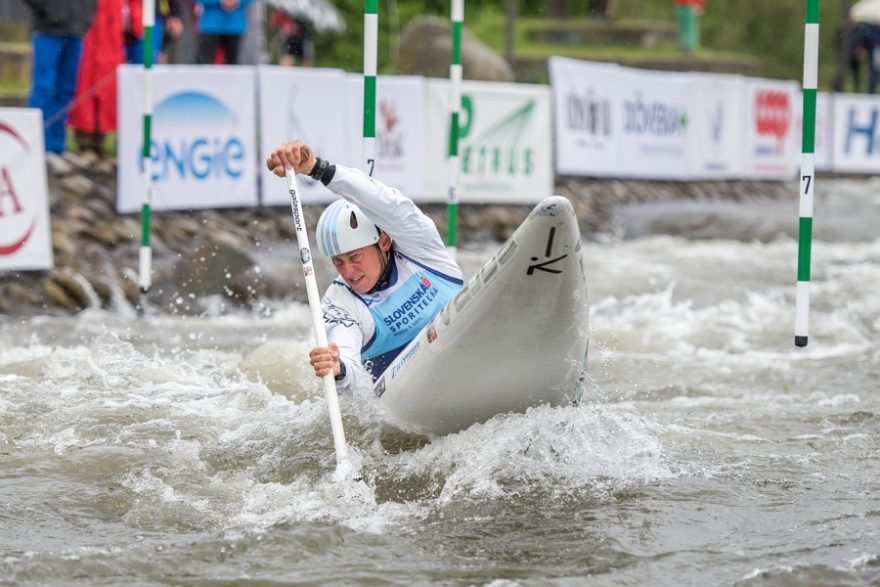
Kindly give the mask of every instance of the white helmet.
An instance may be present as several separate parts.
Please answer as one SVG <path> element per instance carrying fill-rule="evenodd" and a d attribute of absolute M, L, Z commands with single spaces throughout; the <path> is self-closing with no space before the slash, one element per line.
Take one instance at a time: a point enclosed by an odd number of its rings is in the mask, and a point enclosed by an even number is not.
<path fill-rule="evenodd" d="M 324 255 L 331 257 L 345 253 L 377 243 L 379 239 L 379 228 L 362 212 L 358 206 L 343 199 L 339 199 L 330 204 L 322 213 L 317 224 L 316 236 L 321 250 Z"/>

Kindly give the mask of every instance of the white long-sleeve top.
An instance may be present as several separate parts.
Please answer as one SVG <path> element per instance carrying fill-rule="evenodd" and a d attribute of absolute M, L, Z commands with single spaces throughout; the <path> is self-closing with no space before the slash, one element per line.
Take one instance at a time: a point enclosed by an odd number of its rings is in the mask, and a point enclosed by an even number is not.
<path fill-rule="evenodd" d="M 413 261 L 459 287 L 462 282 L 462 272 L 444 244 L 435 224 L 407 197 L 397 189 L 387 186 L 359 170 L 337 164 L 334 176 L 327 185 L 332 192 L 355 204 L 378 226 L 391 237 L 395 255 L 391 262 L 408 263 Z M 345 363 L 346 375 L 336 386 L 341 389 L 359 388 L 368 390 L 373 384 L 373 376 L 363 363 L 361 353 L 366 341 L 372 340 L 376 331 L 375 319 L 364 301 L 349 288 L 341 277 L 337 277 L 327 289 L 322 299 L 325 323 L 329 342 L 337 343 L 340 353 L 340 360 Z M 383 295 L 380 291 L 373 295 Z"/>

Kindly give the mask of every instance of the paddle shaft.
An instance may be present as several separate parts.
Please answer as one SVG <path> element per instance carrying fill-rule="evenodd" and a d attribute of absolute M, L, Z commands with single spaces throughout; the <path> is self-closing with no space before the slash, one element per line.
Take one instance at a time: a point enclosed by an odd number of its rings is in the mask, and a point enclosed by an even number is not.
<path fill-rule="evenodd" d="M 300 198 L 296 172 L 292 169 L 287 169 L 286 176 L 291 203 L 292 212 L 306 287 L 308 299 L 317 346 L 322 347 L 328 346 L 328 341 L 322 315 L 320 299 Z M 345 466 L 348 470 L 348 453 L 333 372 L 330 372 L 322 378 L 324 392 L 328 407 L 338 468 Z"/>

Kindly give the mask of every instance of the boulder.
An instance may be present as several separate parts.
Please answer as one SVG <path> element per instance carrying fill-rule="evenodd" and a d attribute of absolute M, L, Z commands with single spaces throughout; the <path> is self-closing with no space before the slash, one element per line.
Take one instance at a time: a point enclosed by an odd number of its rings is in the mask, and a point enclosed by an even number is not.
<path fill-rule="evenodd" d="M 398 74 L 423 75 L 428 77 L 449 78 L 452 40 L 451 35 L 451 26 L 449 21 L 435 16 L 424 16 L 413 19 L 404 30 L 398 48 L 398 57 L 396 67 Z M 505 60 L 480 41 L 467 30 L 462 31 L 462 67 L 464 79 L 491 81 L 514 81 L 514 76 L 511 67 Z"/>

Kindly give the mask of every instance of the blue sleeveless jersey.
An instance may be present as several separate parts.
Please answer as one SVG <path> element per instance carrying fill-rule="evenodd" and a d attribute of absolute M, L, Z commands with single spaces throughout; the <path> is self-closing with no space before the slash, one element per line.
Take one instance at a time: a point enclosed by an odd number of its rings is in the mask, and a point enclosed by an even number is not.
<path fill-rule="evenodd" d="M 393 265 L 388 285 L 373 294 L 362 295 L 350 290 L 366 305 L 375 321 L 375 332 L 361 350 L 362 360 L 374 379 L 378 378 L 395 358 L 461 289 L 463 281 L 427 267 L 395 250 L 392 260 Z"/>

